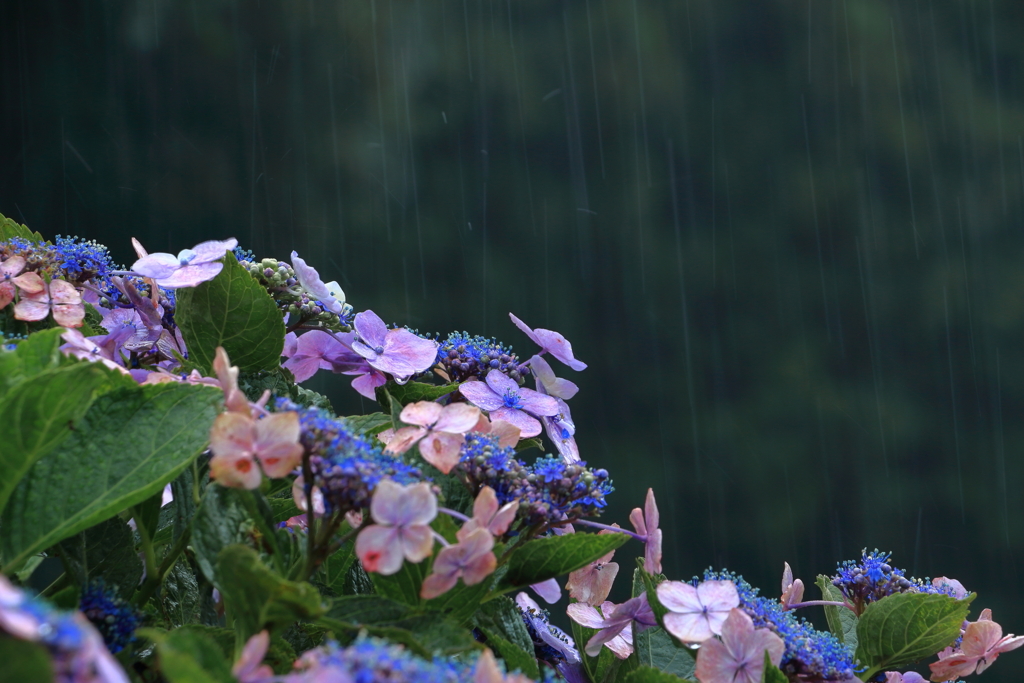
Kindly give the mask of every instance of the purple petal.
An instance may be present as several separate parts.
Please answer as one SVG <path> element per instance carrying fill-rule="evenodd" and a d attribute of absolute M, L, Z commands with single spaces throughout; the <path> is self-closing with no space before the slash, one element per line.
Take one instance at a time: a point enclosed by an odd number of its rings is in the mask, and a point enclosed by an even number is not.
<path fill-rule="evenodd" d="M 171 289 L 185 287 L 194 287 L 201 283 L 214 279 L 223 269 L 223 263 L 217 262 L 210 262 L 181 267 L 168 277 L 156 278 L 157 284 L 163 287 Z"/>
<path fill-rule="evenodd" d="M 523 411 L 505 407 L 501 407 L 490 412 L 491 420 L 504 420 L 513 424 L 521 430 L 520 438 L 529 438 L 540 434 L 542 428 L 540 422 Z"/>
<path fill-rule="evenodd" d="M 234 249 L 238 244 L 237 240 L 232 237 L 227 240 L 221 241 L 207 241 L 199 244 L 192 249 L 196 254 L 195 258 L 192 260 L 191 265 L 196 265 L 213 262 L 222 258 L 226 252 Z"/>
<path fill-rule="evenodd" d="M 523 410 L 537 416 L 553 416 L 559 414 L 559 407 L 557 399 L 526 388 L 520 388 L 518 391 Z M 496 374 L 492 372 L 488 376 Z"/>
<path fill-rule="evenodd" d="M 372 348 L 362 342 L 357 340 L 352 342 L 351 349 L 358 355 L 364 359 L 369 360 L 375 360 L 379 355 L 374 348 Z"/>
<path fill-rule="evenodd" d="M 587 366 L 584 362 L 575 359 L 573 355 L 571 344 L 564 336 L 557 332 L 540 328 L 536 328 L 534 332 L 544 350 L 552 354 L 553 356 L 572 369 L 578 371 L 584 370 Z"/>
<path fill-rule="evenodd" d="M 157 279 L 171 276 L 181 265 L 175 255 L 164 253 L 153 253 L 136 261 L 132 266 L 131 270 L 145 277 Z"/>
<path fill-rule="evenodd" d="M 356 331 L 363 342 L 367 345 L 371 347 L 383 346 L 388 329 L 382 319 L 370 309 L 356 314 L 354 321 L 354 326 Z"/>
<path fill-rule="evenodd" d="M 289 358 L 296 354 L 298 340 L 295 332 L 289 332 L 285 337 L 283 350 L 282 351 L 282 356 Z"/>
<path fill-rule="evenodd" d="M 486 383 L 474 380 L 463 383 L 460 385 L 458 390 L 466 399 L 483 410 L 490 411 L 496 410 L 503 406 L 503 401 Z"/>
<path fill-rule="evenodd" d="M 530 588 L 548 604 L 556 604 L 561 598 L 561 589 L 556 579 L 550 579 L 543 582 L 531 585 Z"/>
<path fill-rule="evenodd" d="M 328 369 L 330 366 L 322 361 L 320 357 L 297 354 L 281 365 L 293 374 L 296 383 L 300 383 L 305 381 L 312 377 L 319 369 Z"/>
<path fill-rule="evenodd" d="M 386 384 L 387 380 L 385 376 L 379 372 L 373 370 L 354 379 L 351 384 L 356 391 L 365 397 L 371 400 L 376 400 L 375 388 Z"/>
<path fill-rule="evenodd" d="M 495 371 L 487 373 L 486 380 L 487 385 L 498 395 L 502 397 L 509 392 L 522 393 L 519 385 L 513 380 L 500 372 Z"/>
<path fill-rule="evenodd" d="M 341 313 L 343 307 L 321 279 L 317 271 L 311 267 L 293 251 L 291 255 L 293 269 L 302 288 L 317 298 L 324 306 L 328 310 L 337 314 Z"/>
<path fill-rule="evenodd" d="M 575 396 L 579 389 L 577 385 L 570 381 L 556 376 L 551 367 L 542 356 L 536 355 L 530 359 L 529 365 L 535 377 L 538 391 L 561 399 L 568 400 Z"/>
<path fill-rule="evenodd" d="M 383 365 L 389 365 L 392 369 L 378 365 L 378 369 L 392 374 L 399 379 L 409 377 L 424 371 L 434 364 L 437 357 L 437 342 L 420 337 L 405 329 L 395 329 L 387 332 L 384 343 L 384 352 L 381 358 L 376 359 L 378 364 L 384 359 Z"/>

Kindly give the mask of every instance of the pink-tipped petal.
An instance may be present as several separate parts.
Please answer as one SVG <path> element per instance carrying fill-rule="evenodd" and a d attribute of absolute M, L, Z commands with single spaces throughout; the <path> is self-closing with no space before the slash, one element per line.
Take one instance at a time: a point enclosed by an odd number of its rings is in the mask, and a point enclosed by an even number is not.
<path fill-rule="evenodd" d="M 395 527 L 376 525 L 370 525 L 362 530 L 357 537 L 355 547 L 356 553 L 366 571 L 389 575 L 396 573 L 402 566 L 404 556 L 399 537 L 399 530 Z"/>
<path fill-rule="evenodd" d="M 465 403 L 454 403 L 444 407 L 434 425 L 434 430 L 458 434 L 464 434 L 472 430 L 477 423 L 481 414 L 479 408 Z"/>
<path fill-rule="evenodd" d="M 401 421 L 411 425 L 416 425 L 424 427 L 429 427 L 438 421 L 444 409 L 440 404 L 430 401 L 419 401 L 405 406 L 401 412 L 400 417 Z"/>
<path fill-rule="evenodd" d="M 445 432 L 431 431 L 419 443 L 419 451 L 424 459 L 443 473 L 448 474 L 458 463 L 460 459 L 460 450 L 465 441 L 465 435 Z"/>
<path fill-rule="evenodd" d="M 402 454 L 409 450 L 414 444 L 428 434 L 428 430 L 424 427 L 412 426 L 408 426 L 392 432 L 391 438 L 387 442 L 387 452 L 395 454 Z"/>
<path fill-rule="evenodd" d="M 432 553 L 434 541 L 430 527 L 425 524 L 414 524 L 402 528 L 400 536 L 402 552 L 405 558 L 412 562 L 417 563 L 422 561 Z"/>

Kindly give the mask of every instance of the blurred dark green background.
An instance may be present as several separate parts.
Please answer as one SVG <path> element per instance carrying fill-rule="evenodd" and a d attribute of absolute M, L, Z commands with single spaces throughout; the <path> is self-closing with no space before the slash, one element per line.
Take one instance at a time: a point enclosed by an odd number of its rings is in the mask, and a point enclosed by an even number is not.
<path fill-rule="evenodd" d="M 1023 465 L 1024 334 L 1024 4 L 1017 0 L 531 1 L 465 0 L 160 0 L 131 1 L 4 0 L 0 13 L 0 211 L 46 234 L 76 234 L 109 244 L 118 260 L 133 261 L 128 238 L 135 235 L 151 250 L 175 251 L 205 239 L 234 236 L 259 256 L 287 257 L 294 247 L 328 279 L 339 278 L 353 306 L 426 331 L 494 334 L 528 357 L 534 348 L 506 316 L 562 331 L 591 368 L 580 375 L 561 369 L 583 388 L 572 404 L 583 457 L 612 471 L 618 489 L 608 518 L 622 521 L 650 485 L 659 493 L 669 575 L 686 578 L 709 565 L 731 567 L 775 595 L 784 559 L 807 581 L 867 547 L 894 551 L 894 563 L 919 576 L 952 575 L 976 591 L 1009 631 L 1024 632 L 1019 566 L 1024 559 Z M 311 381 L 343 411 L 368 410 L 342 380 Z M 985 679 L 1020 680 L 1024 656 L 1006 655 Z"/>

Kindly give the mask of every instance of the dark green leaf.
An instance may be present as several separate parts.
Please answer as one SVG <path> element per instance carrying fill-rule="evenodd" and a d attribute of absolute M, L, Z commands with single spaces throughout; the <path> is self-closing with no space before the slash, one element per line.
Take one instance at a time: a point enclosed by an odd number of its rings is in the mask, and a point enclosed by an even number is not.
<path fill-rule="evenodd" d="M 538 438 L 521 439 L 516 445 L 515 450 L 517 454 L 533 449 L 543 450 L 543 442 Z"/>
<path fill-rule="evenodd" d="M 1 512 L 15 488 L 36 462 L 49 453 L 70 436 L 75 424 L 87 411 L 96 393 L 107 384 L 108 370 L 98 364 L 80 362 L 73 365 L 43 371 L 7 389 L 0 401 L 0 412 L 4 417 L 4 433 L 0 443 L 0 509 Z"/>
<path fill-rule="evenodd" d="M 366 415 L 352 416 L 342 419 L 350 429 L 358 433 L 373 435 L 381 432 L 392 426 L 392 419 L 390 415 L 379 412 Z"/>
<path fill-rule="evenodd" d="M 244 541 L 251 536 L 254 525 L 250 519 L 235 490 L 211 483 L 207 487 L 193 521 L 193 528 L 190 542 L 194 549 L 197 563 L 203 575 L 220 589 L 214 570 L 218 554 L 226 546 Z"/>
<path fill-rule="evenodd" d="M 221 402 L 220 392 L 206 386 L 170 383 L 118 389 L 96 399 L 71 436 L 60 447 L 35 464 L 15 490 L 4 513 L 3 551 L 13 567 L 38 551 L 105 520 L 154 494 L 179 475 L 206 446 L 210 426 Z M 123 425 L 132 425 L 127 435 Z"/>
<path fill-rule="evenodd" d="M 524 622 L 519 609 L 513 600 L 505 596 L 502 596 L 482 604 L 473 617 L 474 624 L 480 628 L 496 633 L 517 647 L 527 652 L 533 652 L 534 644 Z"/>
<path fill-rule="evenodd" d="M 513 553 L 508 562 L 509 570 L 497 587 L 500 592 L 504 592 L 564 575 L 582 567 L 621 546 L 630 538 L 624 534 L 593 534 L 575 533 L 532 540 L 514 548 Z"/>
<path fill-rule="evenodd" d="M 852 651 L 856 651 L 858 645 L 857 634 L 858 618 L 852 610 L 844 607 L 832 606 L 824 606 L 825 615 L 831 632 L 839 641 L 843 643 Z M 822 599 L 829 601 L 845 601 L 843 594 L 838 587 L 834 586 L 829 578 L 823 575 L 818 575 L 816 582 L 822 593 Z"/>
<path fill-rule="evenodd" d="M 345 594 L 346 584 L 350 570 L 356 560 L 353 543 L 349 542 L 345 544 L 323 562 L 314 578 L 314 583 L 321 587 L 325 594 L 339 596 Z"/>
<path fill-rule="evenodd" d="M 176 541 L 181 535 L 189 530 L 197 509 L 197 505 L 194 496 L 193 472 L 198 468 L 186 468 L 171 484 L 172 493 L 174 499 L 170 506 L 173 513 L 172 541 Z"/>
<path fill-rule="evenodd" d="M 197 577 L 190 563 L 184 558 L 177 561 L 165 577 L 161 590 L 161 612 L 168 620 L 172 626 L 181 626 L 198 622 L 200 618 L 200 609 L 201 601 Z"/>
<path fill-rule="evenodd" d="M 634 634 L 634 647 L 639 663 L 684 678 L 692 677 L 695 669 L 695 653 L 687 647 L 677 645 L 675 639 L 660 627 L 654 627 Z"/>
<path fill-rule="evenodd" d="M 327 617 L 356 626 L 394 623 L 404 618 L 410 614 L 411 608 L 405 604 L 375 595 L 361 595 L 357 596 L 347 596 L 336 599 L 327 613 Z"/>
<path fill-rule="evenodd" d="M 491 630 L 484 628 L 482 631 L 487 640 L 486 644 L 494 650 L 496 655 L 502 658 L 505 662 L 507 671 L 512 672 L 518 671 L 535 681 L 540 678 L 540 671 L 536 659 L 531 653 L 533 649 L 532 645 L 529 653 Z"/>
<path fill-rule="evenodd" d="M 60 336 L 63 330 L 56 328 L 38 332 L 19 342 L 15 351 L 0 353 L 0 400 L 5 397 L 8 390 L 15 385 L 36 374 L 68 365 L 72 365 L 78 362 L 64 355 L 59 349 L 63 341 Z"/>
<path fill-rule="evenodd" d="M 388 383 L 376 389 L 377 400 L 386 411 L 390 408 L 390 402 L 387 397 L 388 394 L 403 406 L 419 401 L 433 401 L 458 389 L 458 384 L 437 385 L 417 382 L 409 382 L 403 385 L 390 380 Z"/>
<path fill-rule="evenodd" d="M 678 683 L 681 681 L 686 680 L 670 673 L 659 671 L 658 669 L 646 666 L 642 666 L 626 675 L 623 679 L 623 683 Z"/>
<path fill-rule="evenodd" d="M 182 628 L 176 632 L 185 632 L 207 640 L 219 648 L 224 658 L 230 661 L 234 658 L 234 651 L 235 635 L 233 631 L 225 628 L 200 625 L 190 625 Z M 269 665 L 278 674 L 284 674 L 290 672 L 294 661 L 296 657 L 294 648 L 284 639 L 272 636 L 263 663 Z"/>
<path fill-rule="evenodd" d="M 244 545 L 236 544 L 225 547 L 218 555 L 215 572 L 224 602 L 227 616 L 231 620 L 237 637 L 236 648 L 251 636 L 263 629 L 285 628 L 298 620 L 311 620 L 320 617 L 324 612 L 319 592 L 309 583 L 286 581 L 264 565 L 255 551 Z"/>
<path fill-rule="evenodd" d="M 223 259 L 224 268 L 216 278 L 192 288 L 182 288 L 177 291 L 175 318 L 188 348 L 190 360 L 211 371 L 216 348 L 220 346 L 224 347 L 232 363 L 245 371 L 269 370 L 278 367 L 283 347 L 285 330 L 281 314 L 269 293 L 228 252 Z"/>
<path fill-rule="evenodd" d="M 34 243 L 39 243 L 44 241 L 42 235 L 27 228 L 27 226 L 18 223 L 12 219 L 0 214 L 0 242 L 7 241 L 12 238 L 19 237 Z"/>
<path fill-rule="evenodd" d="M 869 604 L 861 616 L 857 628 L 858 645 L 856 656 L 860 663 L 869 667 L 865 678 L 880 670 L 897 668 L 937 653 L 959 636 L 961 624 L 966 617 L 973 594 L 962 600 L 939 594 L 913 593 L 898 593 Z"/>
<path fill-rule="evenodd" d="M 482 600 L 489 591 L 490 581 L 486 580 L 473 586 L 467 586 L 460 580 L 453 588 L 438 597 L 424 602 L 423 606 L 427 609 L 444 612 L 454 623 L 463 624 L 470 620 L 474 614 L 479 608 Z"/>
<path fill-rule="evenodd" d="M 140 525 L 147 530 L 151 538 L 155 535 L 158 529 L 163 493 L 163 488 L 145 500 L 133 507 L 132 513 L 137 525 Z"/>
<path fill-rule="evenodd" d="M 164 632 L 153 629 L 140 629 L 139 634 L 155 642 L 159 660 L 160 671 L 168 683 L 235 683 L 236 679 L 231 672 L 231 663 L 216 642 L 201 631 L 185 628 L 181 628 L 168 632 Z"/>
<path fill-rule="evenodd" d="M 766 650 L 764 657 L 764 667 L 762 677 L 762 683 L 789 683 L 788 677 L 776 666 L 772 662 L 769 654 Z"/>
<path fill-rule="evenodd" d="M 330 401 L 326 396 L 295 384 L 293 394 L 293 400 L 297 405 L 307 408 L 312 407 L 324 410 L 333 415 L 334 409 Z"/>
<path fill-rule="evenodd" d="M 127 599 L 133 594 L 142 576 L 143 566 L 136 549 L 132 530 L 123 520 L 116 516 L 62 541 L 58 547 L 65 568 L 69 570 L 78 584 L 83 584 L 90 580 L 102 577 L 108 589 L 115 589 L 120 596 Z"/>
<path fill-rule="evenodd" d="M 427 574 L 427 562 L 415 563 L 405 561 L 397 573 L 387 576 L 376 573 L 369 573 L 370 578 L 377 593 L 383 596 L 411 606 L 419 606 L 421 602 L 420 591 L 423 581 Z"/>
<path fill-rule="evenodd" d="M 51 683 L 55 680 L 49 652 L 43 645 L 15 639 L 0 632 L 0 662 L 4 662 L 0 669 L 0 683 Z"/>

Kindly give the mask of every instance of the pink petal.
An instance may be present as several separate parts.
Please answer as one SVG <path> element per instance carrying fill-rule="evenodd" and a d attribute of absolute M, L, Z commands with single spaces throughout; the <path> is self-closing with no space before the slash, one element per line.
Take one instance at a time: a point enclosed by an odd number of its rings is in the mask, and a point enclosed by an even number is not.
<path fill-rule="evenodd" d="M 521 390 L 518 384 L 513 380 L 501 372 L 488 372 L 485 379 L 487 384 L 495 394 L 501 397 L 508 393 L 513 392 L 518 394 Z"/>
<path fill-rule="evenodd" d="M 630 522 L 633 526 L 636 533 L 643 536 L 647 536 L 647 527 L 644 519 L 643 512 L 640 508 L 634 508 L 630 513 L 629 518 Z"/>
<path fill-rule="evenodd" d="M 492 411 L 502 407 L 504 403 L 500 396 L 493 391 L 486 383 L 475 380 L 471 380 L 460 385 L 458 391 L 469 401 L 483 410 Z M 492 375 L 500 373 L 489 373 Z"/>
<path fill-rule="evenodd" d="M 57 304 L 53 306 L 53 314 L 55 322 L 60 326 L 72 328 L 81 326 L 83 322 L 85 314 L 85 309 L 83 304 Z"/>
<path fill-rule="evenodd" d="M 484 653 L 479 658 L 474 673 L 472 683 L 504 683 L 504 677 L 501 673 L 497 665 L 496 660 L 490 649 L 486 649 Z"/>
<path fill-rule="evenodd" d="M 132 237 L 131 240 L 134 249 L 139 259 L 145 258 L 149 254 L 136 238 Z"/>
<path fill-rule="evenodd" d="M 489 486 L 484 485 L 481 489 L 474 500 L 473 511 L 473 519 L 485 526 L 493 518 L 499 507 L 498 499 L 494 490 Z"/>
<path fill-rule="evenodd" d="M 266 654 L 270 640 L 268 631 L 264 630 L 259 633 L 252 636 L 247 641 L 239 658 L 232 667 L 232 672 L 236 677 L 241 678 L 250 674 L 255 673 Z"/>
<path fill-rule="evenodd" d="M 596 629 L 600 629 L 605 627 L 605 619 L 595 607 L 584 603 L 573 603 L 568 605 L 566 610 L 569 617 L 577 623 L 587 628 Z"/>
<path fill-rule="evenodd" d="M 967 625 L 960 648 L 965 655 L 972 656 L 984 656 L 1002 637 L 1002 627 L 996 622 L 989 620 L 980 620 Z"/>
<path fill-rule="evenodd" d="M 971 657 L 964 655 L 956 655 L 929 664 L 929 668 L 932 674 L 930 678 L 933 681 L 950 681 L 965 676 L 969 675 L 975 671 L 979 657 Z"/>
<path fill-rule="evenodd" d="M 620 566 L 616 563 L 604 561 L 605 562 L 594 563 L 577 571 L 570 573 L 566 588 L 570 591 L 569 596 L 580 602 L 591 605 L 599 605 L 607 599 Z"/>
<path fill-rule="evenodd" d="M 289 358 L 293 356 L 297 352 L 298 342 L 298 338 L 295 332 L 290 332 L 285 335 L 284 345 L 281 356 Z"/>
<path fill-rule="evenodd" d="M 386 335 L 388 331 L 386 326 L 382 319 L 371 310 L 367 310 L 359 313 L 354 317 L 354 328 L 359 337 L 365 345 L 372 347 L 383 346 Z"/>
<path fill-rule="evenodd" d="M 81 296 L 77 289 L 70 283 L 63 280 L 54 279 L 50 283 L 50 295 L 55 304 L 81 304 Z"/>
<path fill-rule="evenodd" d="M 226 454 L 215 454 L 210 461 L 210 475 L 212 479 L 222 486 L 252 490 L 258 488 L 262 480 L 262 473 L 249 452 L 237 452 Z"/>
<path fill-rule="evenodd" d="M 514 520 L 519 508 L 518 499 L 502 506 L 489 523 L 487 527 L 490 532 L 495 536 L 501 536 L 506 532 Z"/>
<path fill-rule="evenodd" d="M 372 499 L 370 507 L 372 517 L 378 524 L 411 525 L 427 525 L 437 516 L 437 501 L 428 483 L 421 483 L 403 486 L 389 479 L 384 479 L 377 486 Z"/>
<path fill-rule="evenodd" d="M 25 269 L 26 261 L 21 255 L 14 255 L 0 263 L 0 273 L 3 277 L 2 279 L 7 279 L 15 277 Z"/>
<path fill-rule="evenodd" d="M 696 588 L 698 599 L 705 609 L 712 611 L 727 612 L 739 605 L 739 597 L 734 582 L 725 580 L 710 580 L 699 584 Z"/>
<path fill-rule="evenodd" d="M 412 562 L 419 562 L 432 554 L 434 539 L 430 527 L 425 524 L 415 524 L 402 527 L 400 533 L 401 546 L 404 557 Z"/>
<path fill-rule="evenodd" d="M 737 663 L 725 644 L 716 639 L 705 640 L 702 645 L 697 658 L 695 676 L 703 683 L 750 683 L 750 678 L 742 678 L 742 672 L 737 672 Z M 753 683 L 759 683 L 759 678 Z"/>
<path fill-rule="evenodd" d="M 400 419 L 407 424 L 428 427 L 434 425 L 442 414 L 443 408 L 440 404 L 430 401 L 419 401 L 405 406 L 401 412 Z"/>
<path fill-rule="evenodd" d="M 703 643 L 712 638 L 713 634 L 709 626 L 708 619 L 698 612 L 689 612 L 685 613 L 671 612 L 662 617 L 666 630 L 681 641 L 688 643 Z"/>
<path fill-rule="evenodd" d="M 254 422 L 248 415 L 232 412 L 225 412 L 216 417 L 210 432 L 210 447 L 215 455 L 235 456 L 241 454 L 252 455 L 255 447 L 255 427 Z"/>
<path fill-rule="evenodd" d="M 218 378 L 221 388 L 225 395 L 225 403 L 227 410 L 249 417 L 251 411 L 246 397 L 240 390 L 237 383 L 237 379 L 239 371 L 237 367 L 230 365 L 230 361 L 223 347 L 217 347 L 213 364 L 213 368 Z"/>
<path fill-rule="evenodd" d="M 17 304 L 14 310 L 16 319 L 26 321 L 37 321 L 45 319 L 49 313 L 50 309 L 48 301 L 44 302 L 36 301 L 24 296 Z"/>
<path fill-rule="evenodd" d="M 497 566 L 497 560 L 492 551 L 487 551 L 475 557 L 464 569 L 462 579 L 467 586 L 481 583 L 488 577 L 493 574 Z"/>
<path fill-rule="evenodd" d="M 301 355 L 294 355 L 281 365 L 290 371 L 294 377 L 296 383 L 302 383 L 314 376 L 319 369 L 329 369 L 330 365 L 324 362 L 321 357 Z"/>
<path fill-rule="evenodd" d="M 443 473 L 447 474 L 458 464 L 460 457 L 460 450 L 465 441 L 464 434 L 453 434 L 445 432 L 431 431 L 419 444 L 419 451 L 424 459 Z"/>
<path fill-rule="evenodd" d="M 407 451 L 419 440 L 428 434 L 428 430 L 424 427 L 410 426 L 404 427 L 393 433 L 392 437 L 387 443 L 387 452 L 395 454 L 401 454 Z"/>
<path fill-rule="evenodd" d="M 299 443 L 300 429 L 298 413 L 293 411 L 270 414 L 255 423 L 256 440 L 255 445 L 256 454 L 266 474 L 272 478 L 282 478 L 288 475 L 300 464 L 304 449 Z"/>
<path fill-rule="evenodd" d="M 181 267 L 179 260 L 175 255 L 167 253 L 153 253 L 138 260 L 132 265 L 131 270 L 143 276 L 156 279 L 170 277 L 177 269 Z"/>
<path fill-rule="evenodd" d="M 527 336 L 545 351 L 550 353 L 556 358 L 576 371 L 581 371 L 588 366 L 584 363 L 574 358 L 571 345 L 560 333 L 540 328 L 531 329 L 517 317 L 510 313 L 510 318 L 516 326 L 520 328 Z"/>
<path fill-rule="evenodd" d="M 491 412 L 492 417 L 497 420 L 503 420 L 512 424 L 520 429 L 522 439 L 536 436 L 542 432 L 542 426 L 538 420 L 523 411 L 505 407 L 501 407 Z"/>
<path fill-rule="evenodd" d="M 521 429 L 515 425 L 504 420 L 495 419 L 491 422 L 490 433 L 498 437 L 499 446 L 504 447 L 513 447 L 519 442 L 521 435 Z"/>
<path fill-rule="evenodd" d="M 13 283 L 7 282 L 0 282 L 0 309 L 4 308 L 14 300 L 15 292 L 15 287 Z"/>
<path fill-rule="evenodd" d="M 649 488 L 646 496 L 644 515 L 648 529 L 652 530 L 659 528 L 660 517 L 654 496 L 653 489 Z"/>
<path fill-rule="evenodd" d="M 375 388 L 386 384 L 387 380 L 383 374 L 374 370 L 355 378 L 350 385 L 361 395 L 371 400 L 376 400 Z"/>
<path fill-rule="evenodd" d="M 424 599 L 433 599 L 445 593 L 455 586 L 458 580 L 457 574 L 443 574 L 433 573 L 425 578 L 421 587 L 420 597 Z"/>
<path fill-rule="evenodd" d="M 401 568 L 403 561 L 403 551 L 402 546 L 399 542 L 399 530 L 394 527 L 375 525 L 370 525 L 362 530 L 357 537 L 355 547 L 356 553 L 366 571 L 389 575 L 396 573 Z"/>
<path fill-rule="evenodd" d="M 444 407 L 434 426 L 434 430 L 458 434 L 464 434 L 472 430 L 480 418 L 480 408 L 464 403 L 454 403 Z"/>
<path fill-rule="evenodd" d="M 384 353 L 373 360 L 369 361 L 371 365 L 400 379 L 407 378 L 424 371 L 431 367 L 436 362 L 438 342 L 420 337 L 405 329 L 394 329 L 388 331 L 384 344 Z"/>

